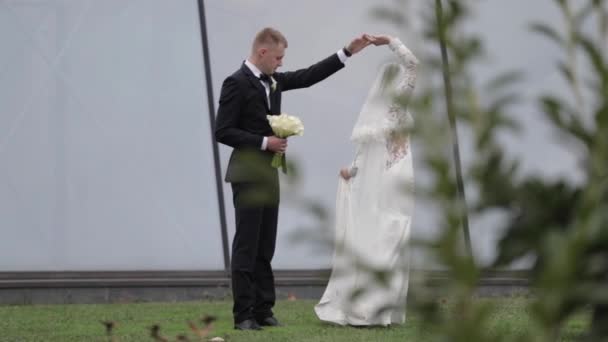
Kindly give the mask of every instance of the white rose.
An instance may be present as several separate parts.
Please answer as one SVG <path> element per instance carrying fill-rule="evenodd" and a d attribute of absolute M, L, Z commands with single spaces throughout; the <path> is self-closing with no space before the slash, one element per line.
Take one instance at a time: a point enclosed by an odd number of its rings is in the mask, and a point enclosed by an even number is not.
<path fill-rule="evenodd" d="M 302 136 L 304 131 L 303 124 L 299 118 L 286 114 L 282 114 L 280 115 L 268 115 L 267 117 L 270 125 L 274 133 L 277 137 L 284 138 L 295 135 Z"/>

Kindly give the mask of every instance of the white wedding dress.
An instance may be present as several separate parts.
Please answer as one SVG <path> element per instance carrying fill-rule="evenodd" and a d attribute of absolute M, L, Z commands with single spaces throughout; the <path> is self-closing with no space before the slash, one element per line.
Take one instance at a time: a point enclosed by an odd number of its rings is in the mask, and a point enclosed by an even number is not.
<path fill-rule="evenodd" d="M 412 158 L 408 131 L 413 125 L 413 118 L 405 108 L 410 95 L 415 87 L 417 59 L 397 38 L 392 38 L 388 46 L 394 53 L 398 62 L 384 65 L 371 88 L 350 139 L 357 145 L 357 152 L 351 168 L 352 179 L 346 180 L 340 177 L 336 197 L 335 248 L 332 272 L 328 285 L 320 301 L 315 307 L 315 311 L 320 320 L 341 325 L 377 325 L 402 324 L 405 320 L 405 302 L 408 288 L 409 266 L 408 244 L 414 203 L 413 192 L 414 179 Z M 384 281 L 380 281 L 369 269 L 385 271 Z"/>

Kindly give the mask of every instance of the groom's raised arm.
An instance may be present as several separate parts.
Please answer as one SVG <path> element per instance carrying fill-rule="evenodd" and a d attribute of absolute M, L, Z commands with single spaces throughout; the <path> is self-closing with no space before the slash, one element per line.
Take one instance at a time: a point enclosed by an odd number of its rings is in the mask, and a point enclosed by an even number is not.
<path fill-rule="evenodd" d="M 282 90 L 285 91 L 289 90 L 309 87 L 325 79 L 344 67 L 344 63 L 340 59 L 337 54 L 332 54 L 332 55 L 317 63 L 307 68 L 301 69 L 295 71 L 280 73 L 276 73 L 273 75 L 280 85 Z"/>
<path fill-rule="evenodd" d="M 288 90 L 308 87 L 323 80 L 344 67 L 347 58 L 359 52 L 371 43 L 367 38 L 367 35 L 362 35 L 354 39 L 346 46 L 338 51 L 338 52 L 311 66 L 306 68 L 291 72 L 277 73 L 273 75 L 284 91 Z"/>

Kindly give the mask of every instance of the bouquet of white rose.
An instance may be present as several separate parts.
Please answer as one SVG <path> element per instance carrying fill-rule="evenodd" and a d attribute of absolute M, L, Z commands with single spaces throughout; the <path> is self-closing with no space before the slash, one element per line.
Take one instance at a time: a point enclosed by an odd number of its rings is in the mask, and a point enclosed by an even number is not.
<path fill-rule="evenodd" d="M 279 115 L 267 115 L 267 118 L 272 129 L 275 135 L 280 138 L 287 138 L 295 135 L 302 136 L 304 131 L 303 122 L 298 118 L 284 113 Z M 283 172 L 286 173 L 286 163 L 285 154 L 276 152 L 272 160 L 271 165 L 276 168 L 282 167 Z"/>

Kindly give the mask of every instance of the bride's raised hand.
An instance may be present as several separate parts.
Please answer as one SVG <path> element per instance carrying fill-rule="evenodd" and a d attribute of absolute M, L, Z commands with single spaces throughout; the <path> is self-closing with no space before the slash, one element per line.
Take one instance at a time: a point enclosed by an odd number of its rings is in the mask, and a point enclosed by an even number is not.
<path fill-rule="evenodd" d="M 367 34 L 363 36 L 372 44 L 376 46 L 384 45 L 389 44 L 390 40 L 392 37 L 388 35 L 383 34 L 379 35 L 371 35 Z"/>

